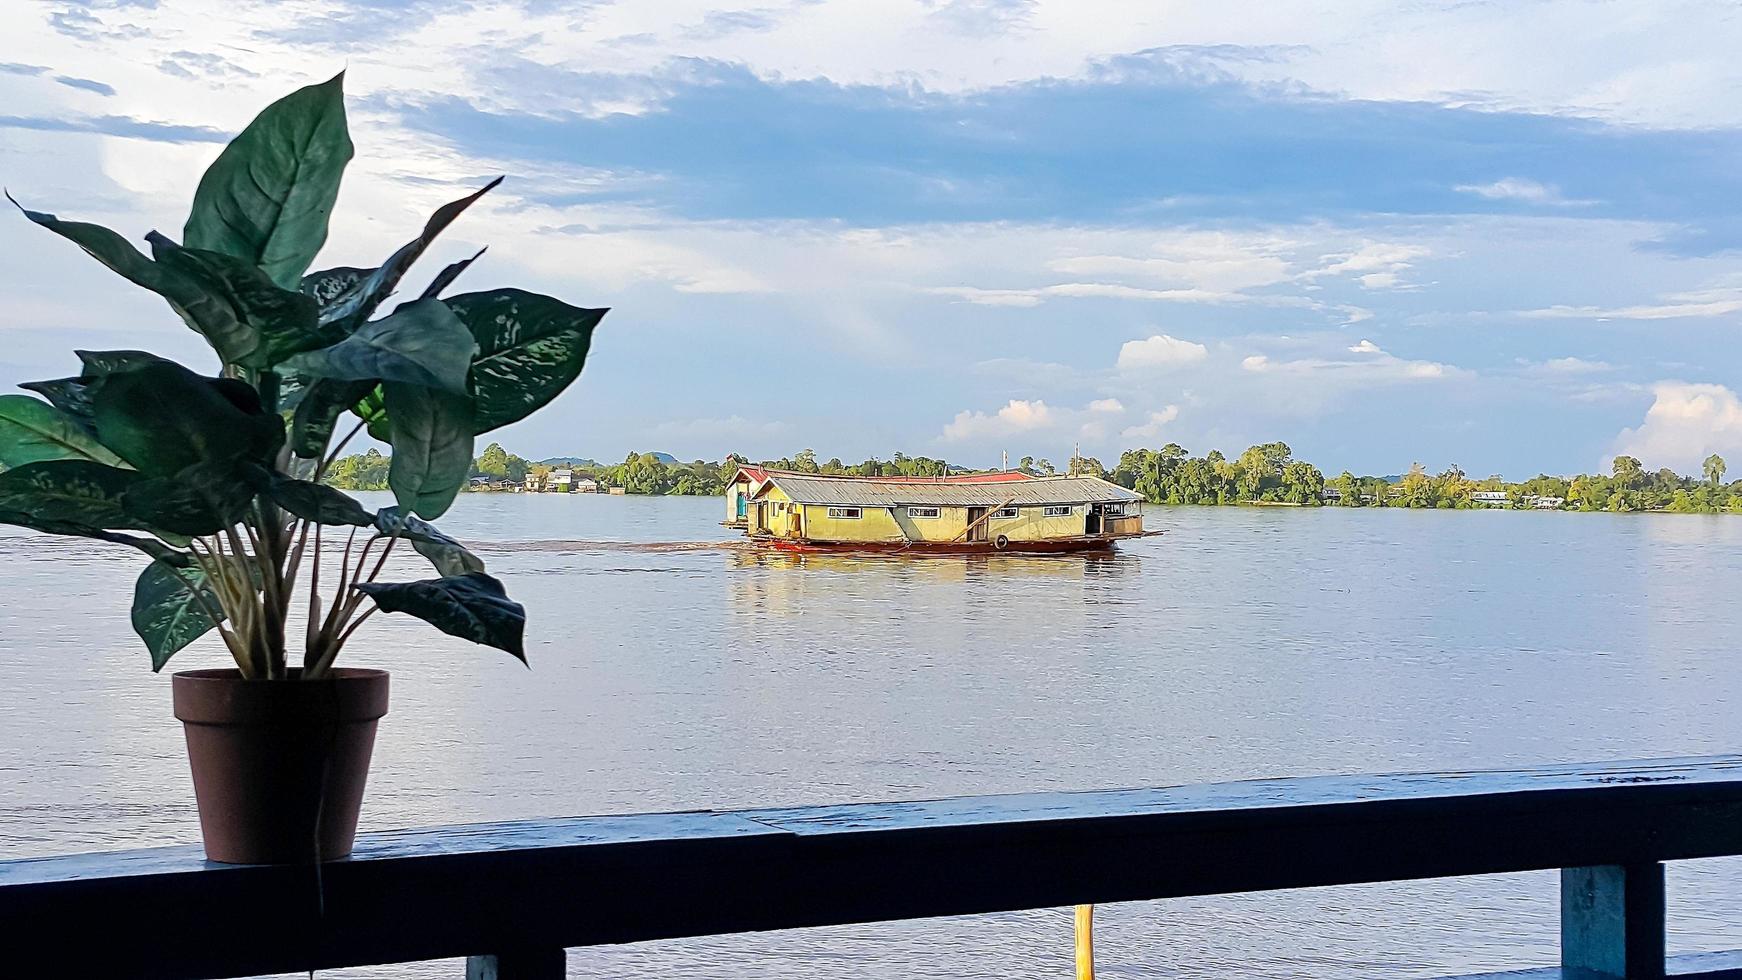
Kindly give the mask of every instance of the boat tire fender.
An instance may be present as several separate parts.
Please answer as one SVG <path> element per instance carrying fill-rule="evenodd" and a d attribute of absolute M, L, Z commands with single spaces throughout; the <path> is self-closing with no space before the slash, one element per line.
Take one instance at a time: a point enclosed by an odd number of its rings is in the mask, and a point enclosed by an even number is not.
<path fill-rule="evenodd" d="M 994 546 L 996 550 L 1003 551 L 1008 547 L 1009 541 L 1007 535 L 999 534 L 994 541 Z"/>

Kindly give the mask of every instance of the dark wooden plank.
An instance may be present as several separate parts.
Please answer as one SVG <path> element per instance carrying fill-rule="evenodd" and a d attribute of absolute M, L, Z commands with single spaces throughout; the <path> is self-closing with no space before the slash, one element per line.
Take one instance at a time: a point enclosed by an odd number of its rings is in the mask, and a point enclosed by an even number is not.
<path fill-rule="evenodd" d="M 324 867 L 319 894 L 310 868 L 213 867 L 185 848 L 0 863 L 0 940 L 20 975 L 64 969 L 64 949 L 30 939 L 104 922 L 103 942 L 85 950 L 80 972 L 96 975 L 217 977 L 749 931 L 1308 886 L 1660 861 L 1742 853 L 1742 756 L 1499 772 L 1330 777 L 1107 792 L 1038 794 L 929 802 L 589 818 L 445 828 L 366 836 L 352 859 Z M 200 922 L 198 944 L 174 924 Z M 174 909 L 172 924 L 149 915 L 151 909 Z"/>
<path fill-rule="evenodd" d="M 996 795 L 898 803 L 864 803 L 739 811 L 745 815 L 800 834 L 835 833 L 962 824 L 981 825 L 1076 817 L 1242 811 L 1375 801 L 1390 802 L 1565 790 L 1586 790 L 1641 785 L 1720 785 L 1742 781 L 1742 755 L 1550 766 L 1513 770 L 1271 778 L 1194 785 L 1108 790 Z"/>
<path fill-rule="evenodd" d="M 1674 980 L 1742 980 L 1742 950 L 1677 955 L 1668 958 L 1668 976 Z M 1558 967 L 1542 968 L 1495 972 L 1449 978 L 1444 980 L 1578 980 Z"/>
<path fill-rule="evenodd" d="M 1663 864 L 1655 863 L 1561 869 L 1561 959 L 1563 972 L 1571 976 L 1589 975 L 1594 980 L 1662 980 L 1665 975 L 1665 901 Z"/>
<path fill-rule="evenodd" d="M 1670 957 L 1668 963 L 1668 975 L 1679 980 L 1742 980 L 1742 950 L 1686 954 Z"/>

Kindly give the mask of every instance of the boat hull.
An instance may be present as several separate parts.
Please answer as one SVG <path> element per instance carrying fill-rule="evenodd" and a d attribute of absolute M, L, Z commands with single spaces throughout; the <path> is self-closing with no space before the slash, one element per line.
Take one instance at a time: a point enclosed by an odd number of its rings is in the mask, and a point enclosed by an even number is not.
<path fill-rule="evenodd" d="M 843 553 L 900 556 L 1013 555 L 1048 555 L 1112 550 L 1117 542 L 1147 535 L 1122 535 L 1117 537 L 1105 536 L 1081 537 L 1032 541 L 1009 541 L 1003 549 L 989 541 L 924 542 L 867 542 L 823 541 L 755 536 L 750 538 L 751 545 L 775 551 L 793 553 Z"/>

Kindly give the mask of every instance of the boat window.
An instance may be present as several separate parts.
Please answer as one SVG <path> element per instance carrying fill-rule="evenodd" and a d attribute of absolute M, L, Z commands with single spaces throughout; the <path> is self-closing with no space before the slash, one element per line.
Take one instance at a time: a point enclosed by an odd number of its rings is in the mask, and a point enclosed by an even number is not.
<path fill-rule="evenodd" d="M 862 514 L 861 508 L 857 507 L 828 507 L 828 517 L 832 519 L 860 519 Z"/>
<path fill-rule="evenodd" d="M 1015 507 L 1007 507 L 995 511 L 992 516 L 996 519 L 1016 519 L 1019 515 L 1019 509 Z"/>
<path fill-rule="evenodd" d="M 1044 516 L 1049 517 L 1070 516 L 1073 511 L 1073 507 L 1066 505 L 1058 505 L 1044 507 Z"/>
<path fill-rule="evenodd" d="M 1108 516 L 1122 516 L 1124 513 L 1124 506 L 1120 503 L 1107 503 L 1102 506 L 1102 513 Z"/>
<path fill-rule="evenodd" d="M 940 515 L 940 509 L 936 507 L 907 507 L 907 516 L 910 518 L 938 518 Z"/>

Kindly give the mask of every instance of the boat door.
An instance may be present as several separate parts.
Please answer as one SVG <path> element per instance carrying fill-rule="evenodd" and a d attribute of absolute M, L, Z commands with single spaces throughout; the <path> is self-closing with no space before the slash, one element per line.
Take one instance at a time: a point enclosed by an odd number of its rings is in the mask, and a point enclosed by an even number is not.
<path fill-rule="evenodd" d="M 973 542 L 982 542 L 987 540 L 988 528 L 989 521 L 986 521 L 987 507 L 968 507 L 966 513 L 969 529 L 966 540 Z"/>
<path fill-rule="evenodd" d="M 1098 504 L 1091 504 L 1086 517 L 1085 531 L 1086 535 L 1097 535 L 1102 532 L 1103 516 L 1102 506 Z"/>
<path fill-rule="evenodd" d="M 748 502 L 748 497 L 742 493 L 738 493 L 736 503 L 737 519 L 741 521 L 747 519 Z"/>

